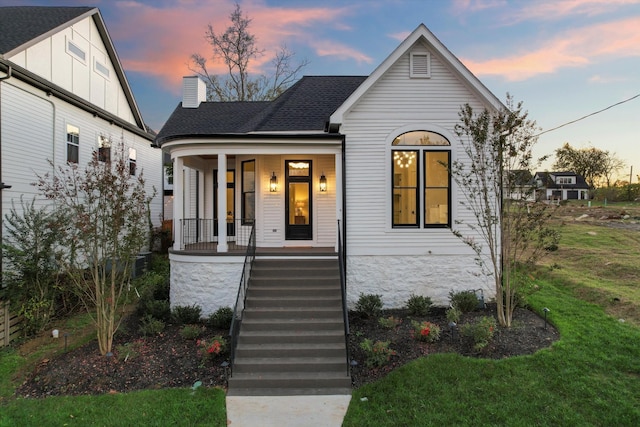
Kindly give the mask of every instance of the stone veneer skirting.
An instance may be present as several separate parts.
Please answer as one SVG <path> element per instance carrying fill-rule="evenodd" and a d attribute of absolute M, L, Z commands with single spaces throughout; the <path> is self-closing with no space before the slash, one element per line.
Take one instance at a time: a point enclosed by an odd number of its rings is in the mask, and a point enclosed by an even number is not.
<path fill-rule="evenodd" d="M 453 290 L 457 291 L 482 289 L 486 300 L 492 299 L 495 294 L 492 279 L 481 275 L 478 265 L 470 261 L 470 256 L 349 256 L 347 263 L 347 291 L 348 307 L 353 308 L 361 294 L 380 294 L 385 308 L 400 308 L 405 306 L 408 299 L 412 294 L 430 296 L 435 305 L 444 306 L 449 305 L 449 293 Z M 221 307 L 234 307 L 245 256 L 204 256 L 170 254 L 171 273 L 170 277 L 171 283 L 170 297 L 171 307 L 198 304 L 202 309 L 202 315 L 206 317 Z"/>
<path fill-rule="evenodd" d="M 477 290 L 482 288 L 486 302 L 495 296 L 492 278 L 481 275 L 479 268 L 468 255 L 450 255 L 428 256 L 349 256 L 347 262 L 347 296 L 349 308 L 353 307 L 361 294 L 381 294 L 384 308 L 403 308 L 412 294 L 430 297 L 436 306 L 449 306 L 449 291 Z"/>

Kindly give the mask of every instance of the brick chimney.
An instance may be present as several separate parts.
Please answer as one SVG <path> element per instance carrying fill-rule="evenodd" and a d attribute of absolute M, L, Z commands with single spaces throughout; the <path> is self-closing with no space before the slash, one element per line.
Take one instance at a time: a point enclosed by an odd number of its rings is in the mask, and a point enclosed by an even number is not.
<path fill-rule="evenodd" d="M 206 85 L 204 81 L 197 76 L 185 76 L 183 79 L 183 93 L 182 108 L 198 108 L 201 102 L 206 102 Z"/>

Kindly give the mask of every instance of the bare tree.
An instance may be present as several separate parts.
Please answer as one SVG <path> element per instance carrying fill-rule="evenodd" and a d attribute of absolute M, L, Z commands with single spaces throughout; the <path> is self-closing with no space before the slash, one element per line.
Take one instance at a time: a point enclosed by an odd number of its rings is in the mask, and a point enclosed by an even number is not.
<path fill-rule="evenodd" d="M 189 68 L 200 76 L 207 84 L 209 101 L 257 101 L 274 99 L 290 86 L 297 78 L 298 74 L 309 62 L 305 59 L 294 65 L 293 61 L 295 54 L 284 45 L 276 52 L 271 64 L 272 71 L 271 75 L 262 74 L 257 76 L 250 76 L 249 69 L 251 61 L 266 53 L 256 45 L 256 36 L 250 33 L 249 28 L 251 21 L 242 11 L 240 6 L 236 3 L 234 11 L 229 16 L 231 24 L 224 33 L 216 33 L 210 23 L 204 37 L 213 49 L 213 61 L 222 60 L 226 66 L 228 71 L 226 75 L 212 75 L 207 68 L 207 59 L 199 53 L 192 54 Z"/>
<path fill-rule="evenodd" d="M 124 303 L 128 294 L 133 262 L 136 256 L 148 242 L 148 204 L 155 194 L 147 195 L 142 170 L 135 176 L 131 175 L 128 152 L 123 142 L 109 145 L 114 152 L 109 161 L 101 161 L 98 152 L 94 151 L 92 159 L 83 171 L 75 163 L 58 167 L 54 173 L 38 177 L 37 185 L 46 198 L 54 201 L 58 210 L 66 214 L 63 265 L 69 272 L 73 285 L 96 324 L 98 342 L 101 355 L 112 351 L 113 339 L 122 319 Z"/>
<path fill-rule="evenodd" d="M 464 199 L 461 203 L 474 215 L 475 222 L 457 222 L 458 225 L 465 225 L 468 231 L 454 230 L 456 234 L 476 252 L 476 259 L 485 274 L 493 277 L 495 287 L 498 322 L 504 326 L 511 326 L 513 312 L 517 304 L 517 294 L 521 289 L 523 276 L 520 266 L 533 262 L 545 249 L 557 245 L 558 234 L 546 225 L 550 215 L 548 205 L 527 203 L 534 188 L 530 183 L 522 180 L 520 171 L 530 170 L 533 165 L 532 148 L 536 141 L 536 123 L 527 118 L 528 113 L 522 110 L 522 103 L 514 104 L 511 97 L 507 95 L 507 107 L 493 113 L 485 109 L 477 113 L 466 103 L 459 114 L 461 121 L 455 128 L 466 156 L 453 162 L 450 168 L 454 180 L 463 189 Z"/>

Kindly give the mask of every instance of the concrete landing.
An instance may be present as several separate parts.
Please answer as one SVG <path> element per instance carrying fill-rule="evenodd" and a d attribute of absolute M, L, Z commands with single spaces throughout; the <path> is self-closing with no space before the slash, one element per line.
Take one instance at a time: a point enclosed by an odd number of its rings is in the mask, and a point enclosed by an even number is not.
<path fill-rule="evenodd" d="M 315 395 L 311 396 L 226 396 L 227 425 L 233 427 L 301 427 L 340 427 L 342 423 L 351 399 L 351 395 Z"/>

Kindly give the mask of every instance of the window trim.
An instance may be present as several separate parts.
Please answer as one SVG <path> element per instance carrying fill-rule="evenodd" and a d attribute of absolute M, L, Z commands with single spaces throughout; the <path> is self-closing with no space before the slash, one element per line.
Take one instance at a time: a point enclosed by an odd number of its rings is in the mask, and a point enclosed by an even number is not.
<path fill-rule="evenodd" d="M 66 133 L 65 131 L 66 139 L 66 146 L 65 144 L 66 152 L 66 162 L 69 163 L 79 164 L 80 155 L 79 148 L 80 130 L 77 126 L 67 123 L 66 126 Z M 76 157 L 76 161 L 70 160 L 69 151 L 69 146 L 75 147 L 76 151 L 75 155 Z M 76 138 L 75 142 L 69 140 L 69 136 L 73 134 L 73 129 L 75 129 Z M 70 128 L 74 128 L 71 130 L 70 132 Z"/>
<path fill-rule="evenodd" d="M 73 41 L 73 40 L 67 36 L 65 46 L 65 51 L 72 57 L 82 63 L 86 65 L 87 61 L 87 53 L 78 43 Z"/>
<path fill-rule="evenodd" d="M 456 159 L 456 153 L 455 136 L 447 129 L 437 124 L 425 122 L 404 125 L 393 130 L 386 136 L 386 159 L 390 168 L 385 171 L 386 187 L 385 203 L 390 204 L 386 209 L 386 228 L 388 232 L 399 233 L 414 233 L 418 230 L 431 231 L 444 230 L 452 230 L 456 214 L 457 186 L 449 172 L 448 193 L 449 206 L 448 213 L 448 221 L 447 225 L 433 224 L 425 225 L 425 187 L 424 164 L 426 151 L 440 151 L 449 152 L 449 163 Z M 394 212 L 393 151 L 411 151 L 414 150 L 419 151 L 419 164 L 418 189 L 419 193 L 418 210 L 420 217 L 416 226 L 402 226 L 394 225 Z M 438 134 L 447 141 L 449 145 L 394 145 L 394 141 L 404 134 L 411 132 L 428 132 Z"/>
<path fill-rule="evenodd" d="M 107 80 L 110 80 L 110 76 L 111 72 L 110 68 L 104 63 L 100 61 L 95 57 L 94 58 L 94 72 Z"/>
<path fill-rule="evenodd" d="M 111 163 L 111 140 L 101 133 L 98 137 L 98 151 L 97 153 L 99 161 L 105 163 Z"/>
<path fill-rule="evenodd" d="M 410 78 L 427 79 L 431 78 L 431 57 L 430 52 L 410 52 Z M 416 71 L 416 67 L 424 61 L 425 63 L 424 67 L 425 71 L 419 70 L 420 72 Z M 417 60 L 419 56 L 420 60 Z"/>
<path fill-rule="evenodd" d="M 256 162 L 255 158 L 250 160 L 246 160 L 241 162 L 241 169 L 240 173 L 241 177 L 240 192 L 241 190 L 241 225 L 251 225 L 255 222 L 256 206 L 256 176 L 257 172 L 256 167 Z M 245 190 L 245 165 L 249 163 L 253 163 L 253 188 L 250 192 Z M 253 194 L 253 201 L 254 205 L 253 210 L 254 218 L 246 218 L 246 195 Z"/>
<path fill-rule="evenodd" d="M 129 166 L 129 175 L 132 176 L 136 176 L 137 168 L 137 151 L 134 147 L 129 147 L 129 160 L 128 158 Z"/>
<path fill-rule="evenodd" d="M 451 192 L 451 187 L 452 177 L 450 172 L 448 172 L 447 188 L 447 199 L 448 203 L 447 214 L 447 223 L 427 223 L 426 207 L 427 208 L 426 192 L 428 188 L 437 189 L 441 189 L 445 187 L 427 187 L 427 179 L 426 175 L 428 170 L 427 165 L 427 153 L 447 153 L 447 160 L 448 164 L 451 164 L 451 150 L 435 149 L 426 149 L 422 150 L 423 172 L 423 183 L 422 187 L 423 193 L 423 199 L 422 201 L 424 217 L 423 226 L 425 229 L 432 228 L 451 228 L 451 213 L 452 209 Z"/>
<path fill-rule="evenodd" d="M 410 150 L 405 149 L 401 150 L 391 150 L 391 169 L 392 179 L 390 180 L 392 197 L 391 207 L 392 211 L 391 222 L 393 228 L 411 228 L 415 229 L 420 227 L 420 179 L 420 150 L 415 148 Z M 411 152 L 415 153 L 415 158 L 419 161 L 416 161 L 416 183 L 415 187 L 409 186 L 396 186 L 395 174 L 396 160 L 394 154 L 397 152 Z M 415 193 L 414 197 L 417 203 L 415 210 L 415 223 L 395 223 L 395 214 L 394 210 L 395 204 L 395 189 L 414 189 Z"/>

